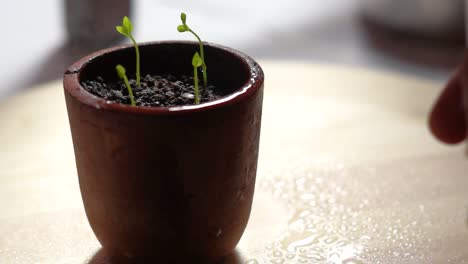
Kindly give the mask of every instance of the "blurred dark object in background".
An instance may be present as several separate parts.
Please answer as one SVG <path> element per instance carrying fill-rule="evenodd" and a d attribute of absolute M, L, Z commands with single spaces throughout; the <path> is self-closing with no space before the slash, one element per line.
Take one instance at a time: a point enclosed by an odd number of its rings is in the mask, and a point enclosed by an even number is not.
<path fill-rule="evenodd" d="M 388 53 L 401 59 L 415 63 L 436 67 L 450 68 L 455 66 L 459 61 L 464 48 L 465 33 L 464 28 L 464 0 L 458 0 L 443 1 L 437 0 L 362 0 L 361 21 L 369 39 L 374 46 Z"/>
<path fill-rule="evenodd" d="M 131 0 L 65 0 L 65 13 L 67 40 L 68 44 L 74 47 L 86 49 L 99 49 L 110 45 L 122 39 L 121 35 L 116 33 L 115 26 L 121 24 L 122 16 L 130 16 L 131 6 Z"/>
<path fill-rule="evenodd" d="M 464 33 L 464 0 L 451 0 L 447 1 L 435 0 L 363 0 L 363 12 L 368 18 L 393 29 L 407 32 L 426 37 L 445 38 L 452 38 Z"/>
<path fill-rule="evenodd" d="M 22 76 L 6 89 L 0 91 L 0 97 L 8 93 L 16 92 L 27 88 L 54 80 L 62 78 L 63 73 L 68 66 L 82 57 L 94 51 L 114 45 L 125 38 L 115 30 L 115 26 L 121 24 L 123 16 L 130 15 L 131 9 L 131 0 L 63 0 L 63 14 L 65 25 L 65 42 L 54 46 L 49 41 L 50 47 L 42 52 L 42 59 L 37 55 L 32 56 L 38 59 L 29 65 L 30 69 L 26 69 L 27 76 Z M 50 3 L 44 8 L 51 7 Z"/>

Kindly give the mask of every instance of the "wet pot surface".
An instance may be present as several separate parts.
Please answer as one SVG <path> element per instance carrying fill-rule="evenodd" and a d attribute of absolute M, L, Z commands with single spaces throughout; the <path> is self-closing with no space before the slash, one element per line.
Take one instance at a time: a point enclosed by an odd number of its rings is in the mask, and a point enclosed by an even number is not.
<path fill-rule="evenodd" d="M 134 53 L 132 47 L 127 46 L 101 51 L 83 59 L 71 66 L 64 76 L 65 94 L 82 197 L 91 227 L 104 248 L 108 253 L 125 257 L 156 257 L 160 259 L 178 253 L 179 258 L 217 260 L 231 253 L 242 235 L 249 217 L 255 185 L 260 131 L 263 90 L 263 71 L 253 60 L 239 52 L 218 45 L 208 44 L 206 50 L 210 80 L 218 88 L 229 92 L 228 96 L 215 101 L 193 106 L 166 108 L 132 107 L 128 105 L 110 103 L 85 91 L 80 83 L 100 76 L 107 80 L 117 79 L 114 68 L 117 63 L 127 66 L 127 72 L 133 72 Z M 182 74 L 191 72 L 190 58 L 197 49 L 196 42 L 160 42 L 141 45 L 142 72 Z"/>

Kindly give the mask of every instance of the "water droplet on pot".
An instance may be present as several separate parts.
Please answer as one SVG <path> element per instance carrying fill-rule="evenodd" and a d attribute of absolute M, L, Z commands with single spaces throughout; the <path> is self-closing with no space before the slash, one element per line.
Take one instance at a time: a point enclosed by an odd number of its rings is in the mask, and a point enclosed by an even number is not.
<path fill-rule="evenodd" d="M 195 96 L 193 94 L 189 93 L 186 93 L 182 94 L 182 97 L 189 99 L 194 99 Z"/>

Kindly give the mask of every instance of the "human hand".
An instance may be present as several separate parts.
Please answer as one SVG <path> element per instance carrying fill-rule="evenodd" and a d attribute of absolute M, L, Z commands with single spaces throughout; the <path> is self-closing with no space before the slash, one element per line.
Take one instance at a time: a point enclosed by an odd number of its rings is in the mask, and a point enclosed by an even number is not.
<path fill-rule="evenodd" d="M 467 130 L 466 123 L 468 115 L 468 56 L 466 56 L 464 61 L 460 67 L 455 72 L 439 97 L 436 101 L 429 116 L 429 126 L 432 133 L 435 137 L 444 142 L 450 144 L 456 144 L 464 141 L 467 135 Z"/>

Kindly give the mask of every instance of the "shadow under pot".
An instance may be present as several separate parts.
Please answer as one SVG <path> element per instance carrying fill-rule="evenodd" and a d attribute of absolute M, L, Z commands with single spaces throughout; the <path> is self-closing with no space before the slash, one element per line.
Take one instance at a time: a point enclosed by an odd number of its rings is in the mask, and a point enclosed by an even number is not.
<path fill-rule="evenodd" d="M 135 72 L 135 54 L 133 46 L 128 45 L 99 51 L 76 62 L 65 73 L 63 82 L 81 193 L 88 220 L 96 236 L 107 254 L 128 258 L 154 258 L 160 260 L 218 261 L 233 252 L 244 231 L 250 215 L 256 177 L 262 107 L 264 74 L 259 65 L 249 57 L 235 50 L 214 44 L 206 44 L 205 49 L 210 83 L 223 92 L 224 96 L 216 100 L 196 105 L 167 107 L 143 107 L 111 102 L 84 90 L 83 83 L 99 77 L 106 81 L 116 82 L 118 77 L 115 71 L 116 64 L 126 65 L 128 73 Z M 169 41 L 165 42 L 153 42 L 140 45 L 142 60 L 141 69 L 144 74 L 158 74 L 189 75 L 194 72 L 190 60 L 199 47 L 196 42 Z"/>

